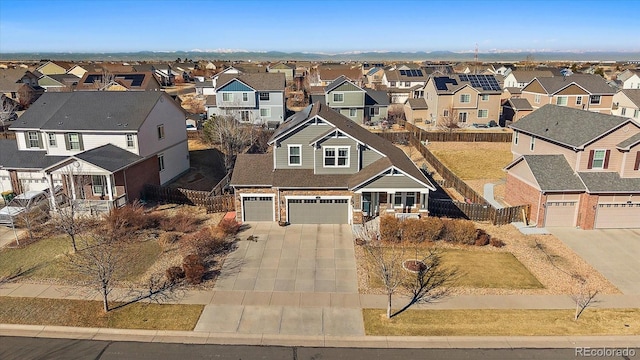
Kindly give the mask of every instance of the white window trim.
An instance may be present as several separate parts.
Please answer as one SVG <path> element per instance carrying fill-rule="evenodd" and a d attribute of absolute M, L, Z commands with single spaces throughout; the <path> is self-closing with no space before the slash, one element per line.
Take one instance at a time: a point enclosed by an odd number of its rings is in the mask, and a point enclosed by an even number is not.
<path fill-rule="evenodd" d="M 412 191 L 400 191 L 393 193 L 393 195 L 392 204 L 394 209 L 402 209 L 406 207 L 405 205 L 407 202 L 407 196 L 410 192 L 413 195 L 414 199 L 414 203 L 411 207 L 412 209 L 416 209 L 419 201 L 419 197 L 420 196 L 416 197 L 416 192 Z M 395 204 L 395 198 L 399 193 L 401 197 L 401 204 L 402 205 L 398 206 Z"/>
<path fill-rule="evenodd" d="M 478 112 L 478 116 L 479 120 L 481 118 L 483 119 L 488 118 L 488 110 L 486 109 L 479 109 Z M 481 112 L 482 114 L 484 111 L 485 116 L 481 116 Z"/>
<path fill-rule="evenodd" d="M 603 170 L 604 168 L 606 156 L 607 149 L 594 149 L 594 154 L 591 165 L 591 169 L 599 170 Z M 596 159 L 596 155 L 598 152 L 602 152 L 603 154 L 601 161 L 602 161 L 602 165 L 598 167 L 594 166 L 594 162 L 599 159 Z"/>
<path fill-rule="evenodd" d="M 64 136 L 67 136 L 69 145 L 69 150 L 75 151 L 79 151 L 81 150 L 80 139 L 80 134 L 78 133 L 69 133 Z M 72 136 L 73 136 L 76 135 L 77 137 L 77 141 L 72 141 Z M 77 144 L 77 147 L 74 147 L 74 144 Z"/>
<path fill-rule="evenodd" d="M 242 100 L 243 102 L 247 102 L 249 97 L 248 98 L 248 93 L 244 92 L 242 94 Z"/>
<path fill-rule="evenodd" d="M 344 93 L 340 92 L 336 92 L 332 94 L 334 104 L 335 103 L 343 103 L 344 101 Z M 340 95 L 342 96 L 342 100 L 338 101 L 335 97 L 336 95 Z"/>
<path fill-rule="evenodd" d="M 581 96 L 577 96 L 576 99 L 576 105 L 582 105 L 583 97 Z"/>
<path fill-rule="evenodd" d="M 530 151 L 534 151 L 535 147 L 535 138 L 536 137 L 532 136 L 530 138 L 530 148 L 529 146 Z"/>
<path fill-rule="evenodd" d="M 470 94 L 460 94 L 460 103 L 462 103 L 467 104 L 471 102 L 471 98 Z M 464 99 L 467 99 L 467 101 L 462 100 Z"/>
<path fill-rule="evenodd" d="M 135 148 L 135 141 L 134 134 L 127 134 L 125 135 L 126 139 L 126 144 L 127 148 Z M 131 144 L 129 144 L 129 137 L 131 140 Z"/>
<path fill-rule="evenodd" d="M 158 140 L 160 140 L 164 139 L 166 135 L 164 129 L 164 124 L 161 124 L 157 126 L 157 134 Z"/>
<path fill-rule="evenodd" d="M 468 121 L 468 112 L 459 112 L 458 115 L 458 122 L 463 123 L 467 123 Z M 464 120 L 463 117 L 463 113 L 464 115 Z"/>
<path fill-rule="evenodd" d="M 265 107 L 264 108 L 260 108 L 260 117 L 271 117 L 271 108 Z M 263 113 L 261 112 L 266 111 L 266 115 L 261 114 Z"/>
<path fill-rule="evenodd" d="M 268 92 L 260 92 L 259 95 L 259 100 L 262 101 L 270 101 L 270 93 Z M 264 99 L 263 100 L 262 95 L 265 95 L 266 93 L 266 99 Z"/>
<path fill-rule="evenodd" d="M 354 117 L 357 116 L 357 109 L 355 108 L 349 108 L 349 115 L 350 117 Z M 353 116 L 352 114 L 353 112 Z"/>
<path fill-rule="evenodd" d="M 296 144 L 288 144 L 287 147 L 287 160 L 288 166 L 302 166 L 302 145 Z M 299 154 L 300 162 L 297 164 L 295 164 L 291 163 L 291 148 L 293 148 L 295 147 L 299 148 Z"/>
<path fill-rule="evenodd" d="M 482 94 L 480 95 L 481 101 L 486 102 L 490 100 L 490 96 L 487 94 Z"/>
<path fill-rule="evenodd" d="M 514 131 L 514 145 L 518 145 L 519 137 L 519 133 L 518 131 Z"/>
<path fill-rule="evenodd" d="M 590 95 L 589 98 L 589 104 L 592 105 L 599 105 L 601 104 L 602 96 L 600 95 Z M 597 96 L 598 98 L 598 102 L 592 102 L 592 96 Z"/>
<path fill-rule="evenodd" d="M 534 103 L 539 104 L 541 99 L 541 95 L 539 94 L 535 94 L 534 99 Z"/>
<path fill-rule="evenodd" d="M 165 154 L 161 153 L 157 155 L 159 167 L 159 171 L 161 172 L 165 170 L 166 167 L 164 161 L 164 155 Z"/>
<path fill-rule="evenodd" d="M 27 148 L 39 148 L 39 141 L 38 136 L 39 138 L 39 133 L 36 131 L 27 131 Z M 32 141 L 35 141 L 35 146 L 33 146 Z M 31 135 L 35 135 L 34 139 L 33 137 L 32 139 Z"/>
<path fill-rule="evenodd" d="M 323 160 L 323 167 L 326 168 L 349 168 L 350 166 L 350 151 L 351 147 L 349 146 L 323 146 L 322 148 Z M 328 149 L 333 149 L 335 153 L 335 165 L 326 165 L 326 150 Z M 347 149 L 346 165 L 338 165 L 338 153 L 339 149 Z"/>
<path fill-rule="evenodd" d="M 92 175 L 91 182 L 91 187 L 93 196 L 98 195 L 106 195 L 105 189 L 106 185 L 106 180 L 103 175 Z M 99 177 L 101 180 L 100 187 L 102 191 L 98 192 L 94 191 L 96 190 L 96 186 L 94 183 L 94 177 Z"/>
<path fill-rule="evenodd" d="M 222 95 L 222 101 L 225 102 L 233 102 L 234 94 L 230 92 L 223 92 Z M 228 96 L 231 99 L 226 99 L 224 98 Z"/>

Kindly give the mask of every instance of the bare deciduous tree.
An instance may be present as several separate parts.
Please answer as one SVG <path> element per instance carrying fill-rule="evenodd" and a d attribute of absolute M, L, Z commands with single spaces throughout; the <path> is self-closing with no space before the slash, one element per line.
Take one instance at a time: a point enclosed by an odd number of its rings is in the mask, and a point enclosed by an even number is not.
<path fill-rule="evenodd" d="M 0 125 L 2 128 L 3 132 L 6 132 L 6 127 L 7 129 L 8 122 L 16 118 L 16 110 L 18 110 L 18 103 L 10 99 L 3 95 L 0 99 L 1 104 L 0 113 Z"/>
<path fill-rule="evenodd" d="M 251 127 L 240 123 L 234 114 L 228 114 L 226 115 L 215 115 L 206 121 L 203 127 L 205 139 L 211 143 L 220 145 L 225 156 L 225 165 L 227 172 L 233 168 L 237 155 L 245 149 L 250 144 L 252 137 Z"/>
<path fill-rule="evenodd" d="M 453 108 L 449 108 L 443 115 L 441 115 L 439 121 L 438 119 L 436 125 L 438 129 L 451 133 L 460 128 L 459 120 L 459 112 Z"/>
<path fill-rule="evenodd" d="M 57 206 L 53 216 L 53 224 L 56 229 L 68 235 L 71 241 L 72 246 L 74 253 L 78 250 L 76 242 L 76 236 L 85 230 L 91 221 L 88 217 L 81 213 L 81 200 L 75 199 L 67 194 L 65 203 Z M 87 182 L 86 177 L 79 175 L 81 171 L 79 167 L 71 166 L 67 166 L 63 172 L 62 176 L 66 179 L 66 183 L 76 189 L 82 189 Z M 71 191 L 69 188 L 67 191 Z"/>
<path fill-rule="evenodd" d="M 67 255 L 71 268 L 88 279 L 89 283 L 99 292 L 102 298 L 104 311 L 107 312 L 110 310 L 109 296 L 114 287 L 114 279 L 115 275 L 124 269 L 134 257 L 130 250 L 126 247 L 124 242 L 114 238 L 109 232 L 101 231 L 93 231 L 86 235 L 78 238 L 80 245 L 79 250 L 73 254 Z"/>
<path fill-rule="evenodd" d="M 574 317 L 574 321 L 577 321 L 584 311 L 589 307 L 598 302 L 595 299 L 599 292 L 599 290 L 593 288 L 588 284 L 588 280 L 579 276 L 573 276 L 577 283 L 577 290 L 571 296 L 572 300 L 575 302 L 576 306 Z"/>
<path fill-rule="evenodd" d="M 434 249 L 428 251 L 426 256 L 419 256 L 417 248 L 411 246 L 402 241 L 398 243 L 384 243 L 380 240 L 379 225 L 369 223 L 364 225 L 357 233 L 358 238 L 365 240 L 364 248 L 372 263 L 374 275 L 381 279 L 387 296 L 387 319 L 398 315 L 416 304 L 434 302 L 449 295 L 451 287 L 459 277 L 457 269 L 443 267 L 441 253 Z M 392 310 L 392 297 L 400 290 L 410 296 L 408 303 L 394 313 Z M 403 268 L 403 264 L 407 259 L 411 249 L 415 256 L 415 264 L 419 266 L 414 272 Z"/>

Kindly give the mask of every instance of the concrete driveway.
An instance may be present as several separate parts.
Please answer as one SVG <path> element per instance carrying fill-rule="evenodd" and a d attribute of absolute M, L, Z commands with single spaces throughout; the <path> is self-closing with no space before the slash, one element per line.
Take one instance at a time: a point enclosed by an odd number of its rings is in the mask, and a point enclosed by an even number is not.
<path fill-rule="evenodd" d="M 291 225 L 281 228 L 276 222 L 257 222 L 248 224 L 250 228 L 240 233 L 238 247 L 225 261 L 222 271 L 215 285 L 216 290 L 320 292 L 336 292 L 357 293 L 357 279 L 352 230 L 350 225 L 327 224 L 315 225 Z M 254 241 L 247 240 L 248 236 L 254 236 Z"/>
<path fill-rule="evenodd" d="M 621 291 L 626 295 L 640 295 L 640 229 L 634 229 L 581 230 L 573 228 L 547 228 L 551 233 L 561 240 L 596 269 Z"/>
<path fill-rule="evenodd" d="M 8 245 L 12 242 L 15 241 L 15 237 L 16 235 L 11 227 L 8 227 L 0 225 L 0 248 L 2 248 Z M 16 229 L 17 235 L 19 236 L 22 234 L 23 230 Z"/>

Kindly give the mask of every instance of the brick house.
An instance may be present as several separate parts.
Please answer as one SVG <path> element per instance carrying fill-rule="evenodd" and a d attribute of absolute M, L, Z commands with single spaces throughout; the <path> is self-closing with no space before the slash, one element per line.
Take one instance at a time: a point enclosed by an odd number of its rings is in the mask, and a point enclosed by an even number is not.
<path fill-rule="evenodd" d="M 170 96 L 163 92 L 84 92 L 44 93 L 9 129 L 16 132 L 16 140 L 0 140 L 0 189 L 21 193 L 28 190 L 51 190 L 58 185 L 63 186 L 69 197 L 101 210 L 122 205 L 129 201 L 140 198 L 144 184 L 166 184 L 189 169 L 189 159 L 184 111 Z"/>
<path fill-rule="evenodd" d="M 598 75 L 588 74 L 575 74 L 570 76 L 542 77 L 531 80 L 522 90 L 520 97 L 527 99 L 535 110 L 547 104 L 552 104 L 606 114 L 610 114 L 613 103 L 613 97 L 616 90 L 610 86 L 605 79 Z"/>
<path fill-rule="evenodd" d="M 238 156 L 230 184 L 235 189 L 237 218 L 243 221 L 281 221 L 291 223 L 359 223 L 382 214 L 395 214 L 400 217 L 426 215 L 429 192 L 436 189 L 430 181 L 402 151 L 391 143 L 368 131 L 323 103 L 317 102 L 290 117 L 276 131 L 270 141 L 273 153 L 263 154 L 247 154 Z"/>
<path fill-rule="evenodd" d="M 506 193 L 505 201 L 512 205 L 531 204 L 531 221 L 539 227 L 574 226 L 584 229 L 605 228 L 640 228 L 640 124 L 632 119 L 618 116 L 602 114 L 555 105 L 546 105 L 509 126 L 514 130 L 511 150 L 515 159 L 504 168 L 507 172 Z"/>

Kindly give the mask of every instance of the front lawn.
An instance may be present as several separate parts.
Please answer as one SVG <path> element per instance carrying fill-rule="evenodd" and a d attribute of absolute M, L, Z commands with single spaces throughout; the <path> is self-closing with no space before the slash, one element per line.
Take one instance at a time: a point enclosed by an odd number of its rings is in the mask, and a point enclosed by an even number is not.
<path fill-rule="evenodd" d="M 131 329 L 164 330 L 178 330 L 189 331 L 193 330 L 205 305 L 186 305 L 135 303 L 113 310 L 106 314 L 102 310 L 102 301 L 28 298 L 0 297 L 0 323 L 9 324 L 43 325 Z M 113 306 L 120 305 L 114 302 Z"/>
<path fill-rule="evenodd" d="M 462 249 L 442 249 L 443 267 L 453 267 L 458 269 L 460 275 L 454 286 L 478 288 L 525 289 L 543 288 L 542 284 L 509 252 L 490 252 Z M 369 288 L 383 288 L 383 284 L 372 261 L 371 257 L 367 255 L 369 274 Z M 421 247 L 418 251 L 418 258 L 427 254 L 429 248 Z M 415 258 L 415 253 L 412 249 L 406 252 L 406 259 Z"/>
<path fill-rule="evenodd" d="M 79 275 L 68 268 L 66 256 L 72 249 L 68 236 L 57 236 L 39 240 L 24 247 L 16 248 L 5 248 L 0 251 L 0 278 L 15 275 L 20 272 L 23 279 L 42 279 L 77 280 Z M 149 240 L 131 243 L 130 247 L 135 247 L 136 260 L 128 265 L 126 273 L 117 274 L 117 280 L 135 281 L 158 259 L 162 250 L 156 241 Z"/>
<path fill-rule="evenodd" d="M 579 335 L 640 335 L 640 309 L 590 309 L 585 311 L 577 322 L 573 320 L 574 310 L 503 310 L 492 309 L 456 310 L 408 310 L 391 319 L 387 319 L 384 309 L 364 309 L 363 313 L 366 335 L 389 336 L 556 336 Z"/>

